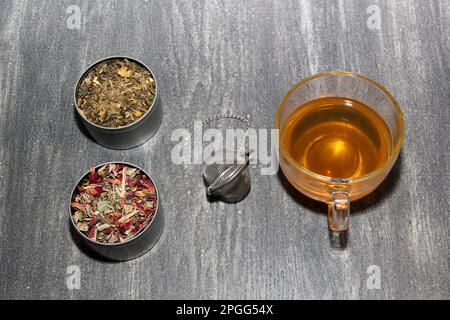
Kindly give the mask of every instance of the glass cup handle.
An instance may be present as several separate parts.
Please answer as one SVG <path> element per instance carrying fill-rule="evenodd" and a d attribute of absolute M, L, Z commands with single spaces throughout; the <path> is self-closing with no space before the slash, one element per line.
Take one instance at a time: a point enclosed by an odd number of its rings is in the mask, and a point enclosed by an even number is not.
<path fill-rule="evenodd" d="M 331 193 L 331 200 L 328 205 L 328 223 L 331 230 L 338 232 L 347 231 L 349 227 L 350 211 L 350 206 L 349 195 L 347 191 L 339 190 L 333 190 Z"/>

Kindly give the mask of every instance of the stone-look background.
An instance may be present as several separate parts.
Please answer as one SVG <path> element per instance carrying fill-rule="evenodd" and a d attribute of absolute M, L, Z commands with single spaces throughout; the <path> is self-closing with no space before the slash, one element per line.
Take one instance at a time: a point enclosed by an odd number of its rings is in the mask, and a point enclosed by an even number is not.
<path fill-rule="evenodd" d="M 449 36 L 450 6 L 448 1 L 255 1 L 1 1 L 0 9 L 0 298 L 183 298 L 333 298 L 400 298 L 449 298 L 448 246 L 449 174 Z M 382 82 L 399 101 L 406 119 L 407 129 L 401 156 L 388 178 L 374 194 L 354 204 L 348 248 L 342 250 L 330 245 L 324 205 L 301 196 L 286 183 L 282 175 L 262 176 L 254 168 L 251 194 L 243 201 L 233 205 L 207 202 L 199 165 L 182 167 L 171 162 L 171 133 L 176 128 L 193 129 L 193 122 L 211 115 L 228 111 L 248 116 L 256 128 L 272 128 L 277 106 L 284 92 L 299 80 L 314 73 L 336 69 L 360 72 Z M 160 188 L 166 219 L 164 234 L 154 249 L 137 260 L 123 263 L 104 262 L 92 256 L 71 237 L 68 221 L 69 194 L 77 179 L 92 165 L 111 160 L 125 160 L 141 166 L 151 173 Z M 83 69 L 100 58 L 117 54 L 134 56 L 149 65 L 158 77 L 165 115 L 162 126 L 154 138 L 143 146 L 127 151 L 108 150 L 89 139 L 78 126 L 73 110 L 73 86 Z M 67 266 L 80 266 L 82 288 L 71 290 L 66 287 Z M 367 288 L 368 268 L 372 265 L 380 266 L 381 289 Z M 71 5 L 79 6 L 81 15 L 80 30 L 73 19 Z M 377 9 L 381 18 L 378 30 L 376 18 Z"/>

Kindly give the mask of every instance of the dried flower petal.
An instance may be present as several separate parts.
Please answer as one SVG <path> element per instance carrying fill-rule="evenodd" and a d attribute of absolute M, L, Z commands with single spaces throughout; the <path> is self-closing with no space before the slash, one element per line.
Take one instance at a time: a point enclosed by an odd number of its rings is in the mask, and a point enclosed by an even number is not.
<path fill-rule="evenodd" d="M 96 228 L 91 228 L 88 233 L 88 237 L 91 239 L 96 240 L 97 236 L 97 232 Z"/>
<path fill-rule="evenodd" d="M 82 210 L 86 209 L 86 204 L 76 203 L 78 202 L 72 202 L 71 205 L 71 207 L 77 209 Z"/>
<path fill-rule="evenodd" d="M 120 68 L 117 72 L 117 74 L 118 74 L 122 77 L 129 78 L 131 75 L 132 71 L 129 69 L 125 67 Z"/>
<path fill-rule="evenodd" d="M 119 225 L 119 231 L 123 233 L 124 233 L 130 229 L 131 228 L 131 224 L 132 224 L 131 220 L 126 220 L 128 221 L 121 222 Z"/>
<path fill-rule="evenodd" d="M 101 186 L 97 186 L 91 189 L 89 189 L 90 194 L 95 197 L 99 196 L 103 191 L 103 187 Z"/>
<path fill-rule="evenodd" d="M 96 172 L 94 168 L 91 168 L 89 175 L 89 181 L 91 184 L 100 183 L 103 181 L 103 178 Z"/>

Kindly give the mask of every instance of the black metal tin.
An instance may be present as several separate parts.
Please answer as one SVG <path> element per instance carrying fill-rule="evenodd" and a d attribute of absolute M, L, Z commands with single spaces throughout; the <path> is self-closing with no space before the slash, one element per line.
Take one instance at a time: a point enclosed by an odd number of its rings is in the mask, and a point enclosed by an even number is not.
<path fill-rule="evenodd" d="M 122 164 L 139 169 L 152 181 L 155 187 L 157 198 L 157 207 L 153 219 L 148 226 L 134 237 L 129 240 L 122 243 L 102 243 L 94 241 L 87 237 L 80 231 L 76 227 L 72 217 L 71 205 L 70 204 L 77 187 L 86 176 L 87 178 L 89 171 L 82 176 L 75 185 L 70 196 L 69 207 L 69 218 L 71 222 L 71 226 L 80 237 L 84 243 L 99 255 L 110 260 L 119 261 L 124 261 L 136 258 L 142 255 L 151 249 L 158 241 L 164 229 L 164 217 L 162 209 L 160 193 L 158 191 L 156 183 L 148 173 L 140 167 L 130 163 L 119 161 L 114 161 L 101 164 L 96 166 L 96 169 L 108 164 Z"/>
<path fill-rule="evenodd" d="M 128 149 L 136 147 L 144 143 L 154 135 L 160 126 L 162 119 L 162 109 L 159 97 L 158 84 L 155 75 L 145 64 L 138 60 L 127 56 L 112 56 L 99 60 L 86 69 L 79 78 L 74 89 L 74 103 L 76 111 L 83 123 L 94 140 L 98 143 L 108 148 L 115 149 Z M 149 109 L 141 118 L 134 122 L 125 126 L 116 128 L 104 127 L 98 125 L 90 121 L 81 114 L 78 108 L 76 98 L 76 93 L 79 85 L 87 73 L 98 64 L 111 59 L 127 59 L 141 65 L 151 73 L 155 82 L 155 97 L 153 102 Z"/>

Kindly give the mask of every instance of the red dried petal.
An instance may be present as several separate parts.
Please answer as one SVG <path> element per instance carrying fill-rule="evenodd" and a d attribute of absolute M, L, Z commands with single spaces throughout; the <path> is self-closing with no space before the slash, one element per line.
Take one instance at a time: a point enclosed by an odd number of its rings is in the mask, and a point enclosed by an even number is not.
<path fill-rule="evenodd" d="M 155 187 L 152 182 L 151 180 L 147 180 L 146 182 L 145 180 L 145 184 L 147 188 L 150 193 L 156 193 L 156 191 Z"/>
<path fill-rule="evenodd" d="M 131 220 L 129 219 L 124 222 L 121 222 L 119 225 L 119 231 L 123 233 L 124 233 L 131 228 Z"/>
<path fill-rule="evenodd" d="M 144 210 L 144 205 L 140 202 L 136 202 L 136 207 L 139 209 Z"/>
<path fill-rule="evenodd" d="M 90 192 L 92 196 L 96 197 L 100 195 L 103 191 L 103 187 L 101 186 L 97 186 L 95 187 L 90 189 Z"/>
<path fill-rule="evenodd" d="M 142 184 L 138 177 L 136 177 L 133 182 L 134 182 L 135 187 L 136 185 L 137 190 L 141 190 L 144 189 L 145 186 Z"/>
<path fill-rule="evenodd" d="M 122 214 L 117 212 L 113 212 L 108 215 L 108 218 L 110 222 L 114 222 L 118 220 L 122 217 Z"/>
<path fill-rule="evenodd" d="M 95 168 L 91 168 L 90 170 L 89 177 L 89 183 L 93 184 L 98 183 L 99 183 L 103 182 L 103 178 L 95 171 Z"/>

